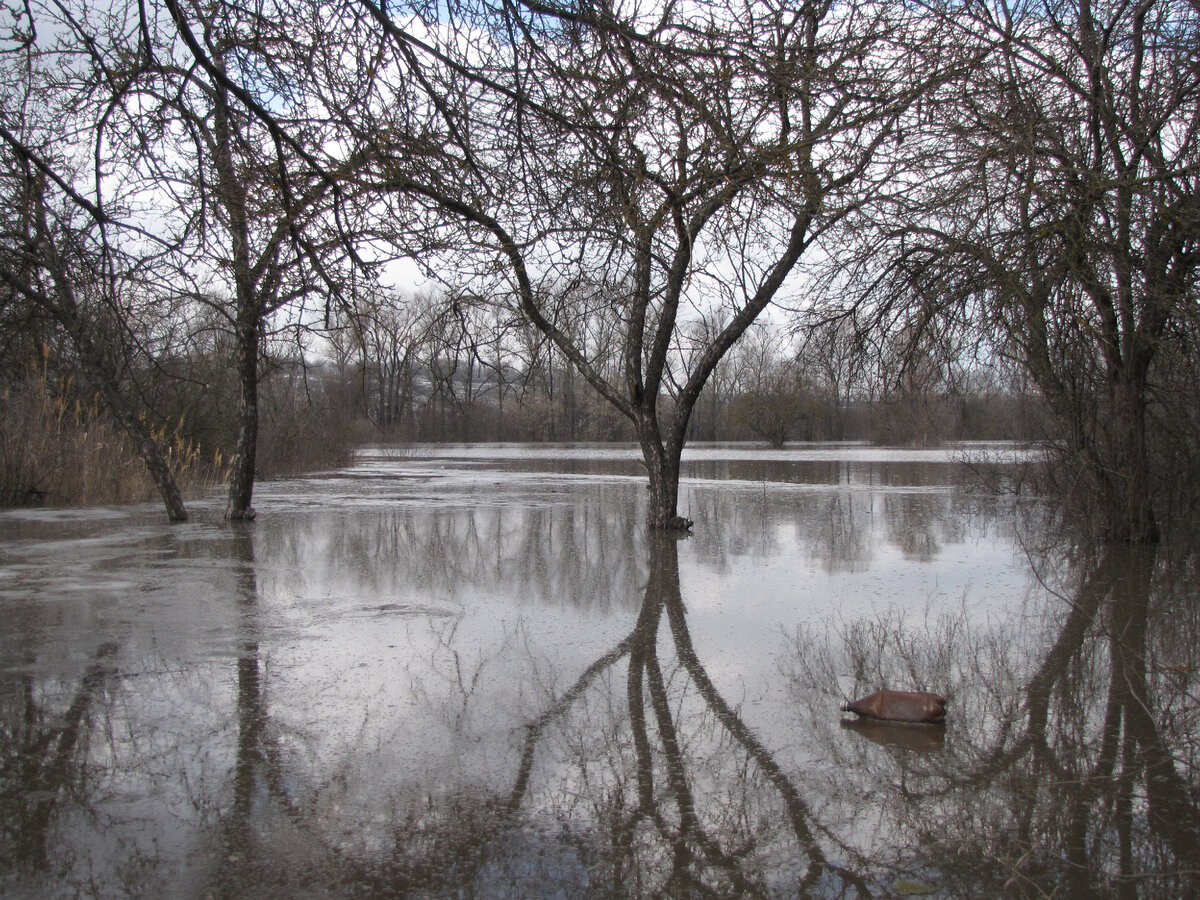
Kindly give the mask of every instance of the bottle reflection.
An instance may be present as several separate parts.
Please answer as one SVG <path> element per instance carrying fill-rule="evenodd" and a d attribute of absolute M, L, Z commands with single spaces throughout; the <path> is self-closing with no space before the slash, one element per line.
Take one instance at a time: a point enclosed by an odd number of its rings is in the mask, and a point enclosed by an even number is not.
<path fill-rule="evenodd" d="M 852 732 L 879 745 L 899 750 L 920 753 L 936 753 L 945 749 L 946 727 L 934 725 L 920 725 L 884 722 L 867 719 L 854 720 L 842 719 L 840 725 L 843 730 Z"/>

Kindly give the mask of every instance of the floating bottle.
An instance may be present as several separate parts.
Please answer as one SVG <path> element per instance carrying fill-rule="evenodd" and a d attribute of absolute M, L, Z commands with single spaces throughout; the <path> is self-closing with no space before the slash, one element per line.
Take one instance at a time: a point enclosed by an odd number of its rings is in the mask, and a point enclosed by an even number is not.
<path fill-rule="evenodd" d="M 861 717 L 886 721 L 935 724 L 944 724 L 946 699 L 933 693 L 886 690 L 877 691 L 840 707 L 843 711 L 852 712 Z"/>

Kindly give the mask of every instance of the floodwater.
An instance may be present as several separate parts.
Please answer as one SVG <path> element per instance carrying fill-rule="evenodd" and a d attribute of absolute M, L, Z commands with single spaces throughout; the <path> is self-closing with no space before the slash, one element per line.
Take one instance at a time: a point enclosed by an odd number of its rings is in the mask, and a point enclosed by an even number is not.
<path fill-rule="evenodd" d="M 1019 487 L 1026 455 L 1005 446 L 912 452 L 852 446 L 702 446 L 688 451 L 679 511 L 697 522 L 690 538 L 650 537 L 641 526 L 647 493 L 635 451 L 626 447 L 488 445 L 365 450 L 350 470 L 260 485 L 254 524 L 223 524 L 219 497 L 191 503 L 192 523 L 170 526 L 157 506 L 0 513 L 0 895 L 7 897 L 597 897 L 688 896 L 1179 897 L 1200 893 L 1200 587 L 1195 542 L 1153 554 L 1094 549 L 1048 526 L 1045 505 Z M 840 703 L 883 686 L 938 691 L 949 699 L 946 727 L 843 721 Z"/>

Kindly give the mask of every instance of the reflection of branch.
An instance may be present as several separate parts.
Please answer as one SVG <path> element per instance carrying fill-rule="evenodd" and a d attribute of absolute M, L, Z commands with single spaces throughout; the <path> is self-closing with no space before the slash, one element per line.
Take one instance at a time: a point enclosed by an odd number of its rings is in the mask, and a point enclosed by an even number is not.
<path fill-rule="evenodd" d="M 1077 655 L 1104 600 L 1111 593 L 1116 579 L 1117 559 L 1115 554 L 1107 552 L 1081 589 L 1057 640 L 1028 684 L 1026 691 L 1030 723 L 1029 730 L 1043 736 L 1048 716 L 1049 698 L 1054 685 L 1063 677 L 1071 660 Z"/>
<path fill-rule="evenodd" d="M 695 652 L 686 623 L 681 600 L 673 597 L 666 605 L 670 629 L 675 642 L 677 654 L 701 695 L 725 728 L 756 762 L 783 798 L 793 830 L 800 844 L 811 856 L 811 863 L 802 883 L 802 887 L 812 887 L 827 862 L 807 823 L 809 812 L 799 793 L 775 760 L 718 692 Z"/>
<path fill-rule="evenodd" d="M 617 824 L 627 837 L 640 819 L 649 819 L 670 849 L 670 867 L 663 890 L 700 895 L 721 893 L 697 878 L 693 870 L 698 862 L 718 869 L 731 888 L 742 895 L 762 894 L 765 889 L 744 871 L 744 848 L 726 852 L 718 839 L 704 830 L 687 773 L 686 760 L 657 652 L 658 631 L 666 608 L 679 661 L 718 721 L 782 797 L 794 837 L 810 861 L 799 887 L 802 894 L 816 889 L 823 873 L 834 873 L 865 898 L 872 895 L 864 879 L 827 860 L 810 827 L 808 807 L 778 763 L 717 691 L 694 650 L 684 617 L 679 581 L 677 548 L 672 538 L 652 543 L 650 575 L 636 625 L 632 633 L 590 665 L 560 698 L 527 726 L 524 748 L 516 779 L 506 807 L 506 816 L 513 816 L 526 796 L 537 746 L 548 724 L 563 713 L 586 691 L 600 673 L 628 654 L 627 702 L 636 760 L 637 805 L 630 818 Z M 657 807 L 654 786 L 654 762 L 647 718 L 647 698 L 663 753 L 668 787 L 679 816 L 675 828 Z"/>
<path fill-rule="evenodd" d="M 728 874 L 739 893 L 762 892 L 761 886 L 756 892 L 739 868 L 735 860 L 722 851 L 718 843 L 705 832 L 696 813 L 695 802 L 685 774 L 685 766 L 676 728 L 672 719 L 662 674 L 655 650 L 657 641 L 648 641 L 645 668 L 650 686 L 651 702 L 664 752 L 668 777 L 680 819 L 679 833 L 673 841 L 668 834 L 663 834 L 672 844 L 678 863 L 683 866 L 691 862 L 691 854 L 686 845 L 686 837 L 691 836 L 709 860 Z M 661 609 L 661 603 L 647 597 L 647 603 Z M 665 829 L 665 822 L 659 822 L 660 831 Z M 655 625 L 659 618 L 656 614 Z"/>
<path fill-rule="evenodd" d="M 508 801 L 507 810 L 510 815 L 516 812 L 527 790 L 537 744 L 545 727 L 555 718 L 565 712 L 599 674 L 629 652 L 636 638 L 636 630 L 594 662 L 586 669 L 572 687 L 536 719 L 527 726 L 525 742 L 517 777 Z"/>
<path fill-rule="evenodd" d="M 862 896 L 871 896 L 866 883 L 857 875 L 827 861 L 808 824 L 810 813 L 807 806 L 790 780 L 773 757 L 719 693 L 696 654 L 686 621 L 679 584 L 677 548 L 673 543 L 657 545 L 656 563 L 664 564 L 663 599 L 677 655 L 703 698 L 718 720 L 755 762 L 782 797 L 797 841 L 810 856 L 810 865 L 800 885 L 803 892 L 814 889 L 823 870 L 831 870 L 856 887 Z"/>
<path fill-rule="evenodd" d="M 228 848 L 239 851 L 225 854 L 226 861 L 243 858 L 247 847 L 251 847 L 250 832 L 256 773 L 262 777 L 268 794 L 292 823 L 303 830 L 312 832 L 312 825 L 304 819 L 288 794 L 283 769 L 283 755 L 276 735 L 271 734 L 269 713 L 264 690 L 259 641 L 261 628 L 258 613 L 259 598 L 253 532 L 245 523 L 233 525 L 233 555 L 239 564 L 237 571 L 239 621 L 244 630 L 236 662 L 236 692 L 237 736 L 233 775 L 233 806 L 222 828 L 222 839 Z"/>
<path fill-rule="evenodd" d="M 71 784 L 76 773 L 74 760 L 81 740 L 86 735 L 85 718 L 105 682 L 115 671 L 112 661 L 118 650 L 117 644 L 105 642 L 97 648 L 93 661 L 86 669 L 71 704 L 63 715 L 61 726 L 49 729 L 27 748 L 21 751 L 11 765 L 23 770 L 16 779 L 18 791 L 33 800 L 29 811 L 17 829 L 21 858 L 30 859 L 39 869 L 47 864 L 46 837 L 53 812 L 60 800 L 60 793 Z M 31 694 L 27 693 L 26 719 L 29 723 L 34 717 Z M 3 774 L 8 781 L 9 766 L 5 765 Z"/>
<path fill-rule="evenodd" d="M 632 649 L 627 681 L 627 703 L 637 762 L 638 805 L 631 826 L 642 816 L 653 815 L 655 808 L 654 800 L 652 759 L 645 716 L 645 707 L 643 699 L 643 678 L 647 653 L 656 641 L 662 605 L 645 600 L 640 611 L 634 634 L 636 640 Z"/>
<path fill-rule="evenodd" d="M 686 776 L 686 768 L 657 653 L 657 635 L 665 600 L 679 595 L 678 562 L 674 538 L 667 538 L 670 548 L 666 549 L 657 544 L 652 546 L 651 572 L 637 626 L 638 641 L 631 656 L 629 675 L 629 708 L 635 746 L 638 752 L 639 806 L 638 813 L 651 815 L 660 833 L 671 846 L 674 857 L 672 880 L 686 876 L 694 858 L 686 840 L 691 837 L 709 862 L 725 872 L 740 894 L 758 893 L 737 864 L 704 829 L 697 814 L 695 800 Z M 666 762 L 667 777 L 679 816 L 679 831 L 673 834 L 654 804 L 649 737 L 644 712 L 643 673 L 649 684 L 650 702 Z M 691 888 L 700 886 L 692 879 L 687 879 Z"/>
<path fill-rule="evenodd" d="M 1128 741 L 1136 741 L 1138 757 L 1143 773 L 1151 827 L 1166 839 L 1181 864 L 1194 868 L 1200 867 L 1200 815 L 1192 798 L 1191 786 L 1177 771 L 1174 757 L 1166 745 L 1151 710 L 1146 673 L 1146 642 L 1149 613 L 1149 589 L 1153 558 L 1144 552 L 1136 558 L 1128 580 L 1122 583 L 1114 604 L 1113 641 L 1113 679 L 1125 697 L 1124 708 Z"/>
<path fill-rule="evenodd" d="M 1007 720 L 994 750 L 966 777 L 951 780 L 950 791 L 982 786 L 1029 754 L 1029 783 L 1063 785 L 1055 793 L 1054 821 L 1062 823 L 1067 893 L 1090 893 L 1096 873 L 1111 867 L 1122 882 L 1138 877 L 1191 877 L 1200 871 L 1200 818 L 1191 784 L 1180 770 L 1156 715 L 1147 678 L 1147 636 L 1151 628 L 1150 603 L 1155 556 L 1149 551 L 1110 547 L 1084 580 L 1056 639 L 1024 688 L 1025 733 L 1013 740 L 1008 732 L 1013 723 Z M 1066 681 L 1069 672 L 1087 658 L 1084 648 L 1089 636 L 1099 633 L 1107 638 L 1109 669 L 1107 691 L 1094 697 L 1104 702 L 1094 761 L 1088 765 L 1089 744 L 1068 729 L 1070 717 L 1086 713 L 1088 685 L 1075 686 Z M 1137 846 L 1139 833 L 1155 837 L 1174 858 L 1175 868 L 1149 873 Z M 1099 837 L 1119 850 L 1112 858 L 1102 858 L 1094 842 Z M 1053 705 L 1064 732 L 1046 736 Z M 1028 877 L 1023 857 L 1012 870 L 1023 878 Z M 1139 782 L 1144 792 L 1144 810 L 1138 813 Z M 1112 821 L 1100 820 L 1107 805 Z M 1101 622 L 1101 611 L 1106 610 L 1107 622 Z"/>
<path fill-rule="evenodd" d="M 1119 565 L 1116 553 L 1108 552 L 1082 586 L 1057 639 L 1026 686 L 1024 708 L 1027 715 L 1027 731 L 1007 750 L 1003 747 L 1008 740 L 1012 723 L 1006 720 L 1003 724 L 996 748 L 977 770 L 956 781 L 960 787 L 988 783 L 1000 772 L 1009 768 L 1035 748 L 1048 754 L 1045 731 L 1049 715 L 1050 697 L 1056 684 L 1064 677 L 1070 663 L 1078 654 L 1105 598 L 1112 592 Z"/>

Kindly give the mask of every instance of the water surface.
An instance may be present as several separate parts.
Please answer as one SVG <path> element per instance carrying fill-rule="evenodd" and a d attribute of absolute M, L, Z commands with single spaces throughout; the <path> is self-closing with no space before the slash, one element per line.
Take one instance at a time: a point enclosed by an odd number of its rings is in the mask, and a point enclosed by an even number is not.
<path fill-rule="evenodd" d="M 365 450 L 350 470 L 259 486 L 255 524 L 223 524 L 219 500 L 193 503 L 193 522 L 169 526 L 155 506 L 0 514 L 0 892 L 6 896 L 900 896 L 1186 896 L 1197 885 L 1197 600 L 1192 555 L 1102 552 L 1047 530 L 1044 503 L 1008 486 L 1027 456 L 1007 446 L 924 451 L 817 445 L 773 451 L 748 446 L 700 446 L 687 454 L 680 511 L 697 521 L 694 535 L 681 539 L 648 536 L 641 525 L 647 491 L 636 453 L 630 447 L 469 445 Z M 951 700 L 946 729 L 842 722 L 840 703 L 881 686 L 941 691 Z"/>

